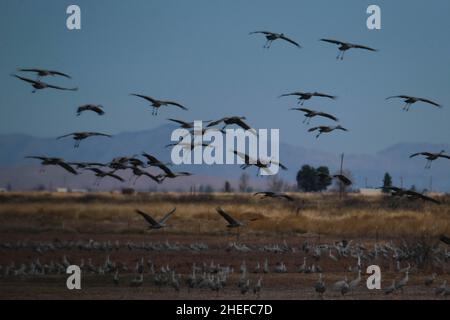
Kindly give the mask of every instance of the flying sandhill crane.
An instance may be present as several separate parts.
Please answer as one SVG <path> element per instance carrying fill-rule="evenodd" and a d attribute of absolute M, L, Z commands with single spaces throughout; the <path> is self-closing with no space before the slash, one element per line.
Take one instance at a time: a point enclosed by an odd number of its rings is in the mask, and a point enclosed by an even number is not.
<path fill-rule="evenodd" d="M 76 132 L 68 134 L 58 137 L 57 139 L 65 138 L 66 137 L 73 136 L 73 139 L 76 141 L 74 146 L 75 148 L 79 147 L 81 141 L 90 137 L 95 136 L 99 136 L 112 137 L 112 136 L 107 134 L 94 132 Z"/>
<path fill-rule="evenodd" d="M 289 96 L 298 96 L 298 101 L 302 106 L 306 100 L 310 100 L 313 97 L 319 97 L 328 98 L 333 100 L 337 99 L 337 97 L 332 95 L 327 94 L 318 92 L 303 92 L 297 91 L 299 92 L 294 92 L 280 95 L 279 98 Z"/>
<path fill-rule="evenodd" d="M 263 161 L 260 159 L 254 159 L 252 158 L 248 155 L 244 153 L 234 150 L 233 153 L 237 155 L 242 159 L 244 160 L 244 164 L 240 166 L 242 167 L 241 168 L 245 170 L 247 168 L 251 166 L 255 166 L 269 174 L 273 174 L 272 173 L 269 168 L 272 163 L 277 165 L 284 170 L 287 170 L 287 167 L 277 161 L 271 159 L 267 161 Z"/>
<path fill-rule="evenodd" d="M 322 279 L 322 272 L 321 274 L 320 272 L 318 281 L 316 282 L 314 287 L 316 292 L 319 294 L 322 299 L 326 289 L 325 283 Z"/>
<path fill-rule="evenodd" d="M 239 221 L 234 218 L 224 210 L 220 207 L 217 207 L 216 210 L 228 223 L 227 228 L 238 228 L 244 225 L 243 224 L 243 223 Z"/>
<path fill-rule="evenodd" d="M 77 88 L 69 88 L 61 87 L 53 85 L 48 84 L 38 80 L 34 80 L 26 78 L 14 74 L 11 76 L 13 76 L 23 81 L 30 83 L 34 89 L 32 92 L 33 93 L 34 93 L 38 90 L 49 88 L 60 90 L 69 91 L 76 91 L 79 89 Z"/>
<path fill-rule="evenodd" d="M 348 131 L 349 130 L 339 125 L 336 126 L 331 127 L 329 126 L 320 126 L 311 128 L 307 131 L 310 132 L 317 131 L 318 129 L 319 133 L 316 136 L 316 138 L 319 138 L 320 135 L 324 133 L 329 133 L 336 130 Z"/>
<path fill-rule="evenodd" d="M 317 175 L 320 177 L 324 178 L 335 179 L 339 180 L 340 182 L 346 186 L 350 186 L 352 183 L 352 182 L 349 178 L 342 174 L 339 174 L 329 175 L 325 173 L 321 172 L 320 171 Z"/>
<path fill-rule="evenodd" d="M 168 120 L 179 124 L 181 128 L 188 129 L 194 128 L 194 122 L 186 122 L 181 120 L 175 119 L 174 119 L 168 118 L 170 119 L 166 119 Z"/>
<path fill-rule="evenodd" d="M 378 187 L 378 189 L 381 189 L 392 192 L 389 194 L 394 197 L 401 197 L 406 196 L 406 191 L 405 189 L 393 186 L 389 186 L 387 187 Z"/>
<path fill-rule="evenodd" d="M 431 167 L 431 163 L 439 158 L 443 158 L 450 159 L 450 155 L 446 155 L 445 152 L 445 150 L 442 150 L 442 151 L 438 153 L 422 152 L 412 154 L 410 157 L 411 158 L 421 155 L 421 156 L 425 156 L 426 160 L 427 158 L 427 162 L 425 168 L 426 169 L 430 169 Z"/>
<path fill-rule="evenodd" d="M 272 198 L 285 199 L 289 201 L 294 201 L 294 199 L 288 195 L 283 193 L 267 192 L 257 192 L 253 194 L 256 195 L 261 195 L 263 199 L 264 198 Z"/>
<path fill-rule="evenodd" d="M 70 79 L 72 78 L 68 75 L 64 73 L 57 71 L 41 69 L 31 68 L 32 69 L 20 68 L 18 69 L 16 69 L 20 72 L 32 72 L 37 74 L 37 80 L 38 80 L 43 77 L 48 76 L 60 76 L 65 77 Z"/>
<path fill-rule="evenodd" d="M 174 208 L 164 216 L 161 220 L 157 221 L 155 220 L 148 214 L 147 213 L 137 209 L 136 212 L 137 213 L 143 217 L 148 223 L 149 224 L 148 228 L 151 229 L 160 229 L 166 227 L 166 223 L 169 218 L 176 210 L 176 208 Z"/>
<path fill-rule="evenodd" d="M 123 156 L 119 157 L 117 157 L 113 158 L 109 164 L 107 164 L 108 167 L 115 170 L 124 170 L 128 169 L 127 163 L 128 164 L 131 157 Z"/>
<path fill-rule="evenodd" d="M 435 203 L 436 204 L 440 204 L 440 202 L 432 198 L 425 195 L 412 190 L 408 190 L 401 188 L 393 186 L 389 187 L 379 187 L 379 189 L 384 189 L 390 191 L 391 191 L 391 196 L 396 197 L 405 197 L 410 200 L 421 200 Z"/>
<path fill-rule="evenodd" d="M 99 115 L 103 115 L 106 113 L 103 111 L 103 107 L 102 105 L 88 104 L 84 104 L 86 105 L 79 106 L 77 109 L 77 116 L 80 116 L 83 112 L 87 111 L 91 111 L 94 112 Z"/>
<path fill-rule="evenodd" d="M 180 125 L 180 128 L 189 129 L 193 129 L 195 124 L 194 122 L 187 122 L 182 120 L 170 118 L 166 120 L 168 120 L 176 123 Z M 202 123 L 204 122 L 208 123 L 212 121 L 210 120 L 205 120 L 207 121 L 202 121 Z"/>
<path fill-rule="evenodd" d="M 237 230 L 236 237 L 238 241 L 239 239 L 239 233 L 240 227 L 244 226 L 247 222 L 257 221 L 257 218 L 250 219 L 247 221 L 243 222 L 238 220 L 234 218 L 228 213 L 223 209 L 221 207 L 217 207 L 216 210 L 227 222 L 228 223 L 227 228 L 231 229 L 236 228 Z"/>
<path fill-rule="evenodd" d="M 68 164 L 71 166 L 75 166 L 76 169 L 83 169 L 89 167 L 94 167 L 96 166 L 105 167 L 106 165 L 102 163 L 88 162 L 69 162 Z"/>
<path fill-rule="evenodd" d="M 71 167 L 72 166 L 67 163 L 66 163 L 64 159 L 60 158 L 51 157 L 37 156 L 27 156 L 26 158 L 30 159 L 34 159 L 41 160 L 41 164 L 42 166 L 53 165 L 57 165 L 61 167 L 67 171 L 75 175 L 77 175 L 78 174 L 76 170 Z"/>
<path fill-rule="evenodd" d="M 181 146 L 183 149 L 188 150 L 193 150 L 197 147 L 210 147 L 210 145 L 206 143 L 198 142 L 190 143 L 192 142 L 178 142 L 174 143 L 168 144 L 164 147 L 169 148 L 167 147 Z"/>
<path fill-rule="evenodd" d="M 299 48 L 301 48 L 300 44 L 287 37 L 282 33 L 276 33 L 268 31 L 256 31 L 248 33 L 251 34 L 264 34 L 267 40 L 263 47 L 264 48 L 270 48 L 273 41 L 280 39 L 284 40 L 294 45 Z"/>
<path fill-rule="evenodd" d="M 216 125 L 222 122 L 225 124 L 222 128 L 223 131 L 227 126 L 235 124 L 236 125 L 242 128 L 242 129 L 251 131 L 255 134 L 255 129 L 251 128 L 246 122 L 242 121 L 247 119 L 244 117 L 233 116 L 231 117 L 225 117 L 215 121 L 210 122 L 207 127 L 211 127 Z"/>
<path fill-rule="evenodd" d="M 143 170 L 142 170 L 135 166 L 132 166 L 128 168 L 131 169 L 136 177 L 133 184 L 135 184 L 140 177 L 145 176 L 149 177 L 150 179 L 159 184 L 162 182 L 155 176 Z"/>
<path fill-rule="evenodd" d="M 191 173 L 187 172 L 173 172 L 169 170 L 171 172 L 165 172 L 164 174 L 160 174 L 155 177 L 162 183 L 166 178 L 172 179 L 183 176 L 188 176 L 192 175 Z"/>
<path fill-rule="evenodd" d="M 147 153 L 143 152 L 142 155 L 143 156 L 147 159 L 147 164 L 150 166 L 158 167 L 159 168 L 169 175 L 173 174 L 173 173 L 168 167 L 169 164 L 170 166 L 170 163 L 164 163 L 156 158 L 156 157 Z"/>
<path fill-rule="evenodd" d="M 423 98 L 416 97 L 405 95 L 400 95 L 396 96 L 392 96 L 385 99 L 387 100 L 395 98 L 400 98 L 404 100 L 405 104 L 403 107 L 403 110 L 408 111 L 410 110 L 411 105 L 417 102 L 423 102 L 434 106 L 440 108 L 442 108 L 443 107 L 439 104 L 431 100 Z"/>
<path fill-rule="evenodd" d="M 424 201 L 431 202 L 436 204 L 440 204 L 440 202 L 439 201 L 425 195 L 412 190 L 407 190 L 406 189 L 405 194 L 408 199 L 414 200 L 418 200 L 419 199 Z"/>
<path fill-rule="evenodd" d="M 150 102 L 153 108 L 152 113 L 152 115 L 157 115 L 158 111 L 158 109 L 162 106 L 167 106 L 171 105 L 175 106 L 184 110 L 188 110 L 187 108 L 179 103 L 173 101 L 165 100 L 158 100 L 152 97 L 139 94 L 131 94 L 131 95 L 139 97 L 146 100 Z"/>
<path fill-rule="evenodd" d="M 304 108 L 292 108 L 289 110 L 294 110 L 301 111 L 305 113 L 305 118 L 303 122 L 304 123 L 309 124 L 311 119 L 312 118 L 318 116 L 327 118 L 337 122 L 340 121 L 336 117 L 330 114 L 324 112 L 316 111 Z"/>
<path fill-rule="evenodd" d="M 344 42 L 336 40 L 330 39 L 320 39 L 320 41 L 322 41 L 338 45 L 339 53 L 336 59 L 340 59 L 343 60 L 345 52 L 346 51 L 350 49 L 363 49 L 375 52 L 377 50 L 366 46 Z"/>
<path fill-rule="evenodd" d="M 143 167 L 144 169 L 145 165 L 144 162 L 141 160 L 137 158 L 136 159 L 134 155 L 133 157 L 132 157 L 128 159 L 128 163 L 134 167 Z"/>
<path fill-rule="evenodd" d="M 124 182 L 124 179 L 114 173 L 116 171 L 106 172 L 101 170 L 97 168 L 85 168 L 85 170 L 88 170 L 94 172 L 94 173 L 97 178 L 95 184 L 95 185 L 99 185 L 100 179 L 107 177 L 109 177 L 115 179 L 119 181 Z"/>

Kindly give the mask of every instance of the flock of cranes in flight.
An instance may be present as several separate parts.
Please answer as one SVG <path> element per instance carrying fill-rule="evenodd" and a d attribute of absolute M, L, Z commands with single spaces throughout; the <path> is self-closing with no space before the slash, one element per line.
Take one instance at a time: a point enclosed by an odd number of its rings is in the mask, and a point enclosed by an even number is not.
<path fill-rule="evenodd" d="M 29 158 L 41 160 L 42 165 L 58 165 L 73 174 L 79 174 L 73 167 L 93 172 L 97 178 L 96 184 L 102 178 L 109 177 L 121 181 L 125 180 L 116 174 L 116 170 L 124 170 L 131 169 L 136 177 L 135 181 L 142 176 L 146 176 L 157 183 L 161 183 L 164 179 L 190 175 L 188 172 L 174 172 L 168 168 L 169 163 L 163 163 L 153 156 L 144 153 L 143 156 L 147 158 L 147 164 L 135 156 L 114 158 L 109 164 L 68 162 L 63 159 L 44 156 L 30 156 Z M 36 79 L 25 78 L 16 74 L 11 74 L 16 78 L 31 84 L 34 92 L 48 88 L 53 89 L 75 91 L 79 88 L 66 88 L 43 82 L 41 78 L 59 76 L 71 79 L 68 74 L 57 71 L 33 68 L 29 69 L 21 68 L 18 72 L 36 74 Z M 316 139 L 323 134 L 338 131 L 348 131 L 348 129 L 340 125 L 337 117 L 329 113 L 314 110 L 304 107 L 290 109 L 304 113 L 305 118 L 303 122 L 309 124 L 312 118 L 326 118 L 338 123 L 334 126 L 324 125 L 319 125 L 308 129 L 308 132 L 317 132 Z M 246 130 L 254 130 L 246 121 L 246 117 L 230 116 L 215 120 L 204 121 L 209 124 L 203 129 L 202 134 L 208 130 L 218 130 L 222 132 L 227 126 L 236 125 Z M 186 106 L 178 102 L 169 100 L 160 100 L 147 95 L 132 93 L 130 95 L 146 100 L 152 106 L 152 115 L 156 116 L 161 107 L 173 106 L 183 110 L 189 110 Z M 298 102 L 302 107 L 305 102 L 315 98 L 321 98 L 336 100 L 337 96 L 325 93 L 296 91 L 280 95 L 279 97 L 297 97 Z M 339 52 L 337 59 L 343 60 L 345 52 L 351 49 L 359 49 L 376 52 L 376 49 L 363 45 L 323 38 L 320 41 L 337 45 Z M 254 31 L 249 34 L 263 34 L 267 40 L 263 48 L 270 48 L 273 42 L 277 40 L 282 40 L 302 49 L 300 44 L 288 37 L 283 33 L 278 33 L 267 31 Z M 408 111 L 412 105 L 419 102 L 442 108 L 440 104 L 429 99 L 405 95 L 390 96 L 386 99 L 403 99 L 405 103 L 403 110 Z M 75 142 L 74 148 L 80 147 L 81 141 L 95 136 L 112 137 L 108 134 L 96 132 L 74 132 L 57 137 L 57 139 L 71 137 Z M 247 154 L 234 151 L 236 155 L 244 160 L 243 169 L 253 166 L 266 171 L 271 162 L 260 159 L 253 159 Z M 409 157 L 424 156 L 427 160 L 426 168 L 430 168 L 432 162 L 440 158 L 450 159 L 450 156 L 441 151 L 440 153 L 422 152 L 413 154 Z M 100 116 L 105 114 L 103 105 L 87 104 L 78 107 L 76 112 L 77 116 L 89 111 L 95 113 Z M 194 129 L 194 123 L 182 120 L 170 118 L 168 120 L 179 124 L 181 128 Z M 353 184 L 348 178 L 341 174 L 330 177 L 337 179 L 345 185 Z M 158 167 L 163 173 L 155 175 L 143 170 L 149 167 Z M 112 171 L 104 171 L 98 167 L 108 168 Z M 222 124 L 224 125 L 221 129 L 213 127 Z M 190 143 L 191 150 L 198 146 Z M 175 143 L 165 146 L 170 147 L 180 143 Z M 281 169 L 287 169 L 284 165 L 280 164 Z M 400 195 L 397 191 L 391 190 L 396 195 Z M 202 142 L 201 146 L 209 146 Z"/>

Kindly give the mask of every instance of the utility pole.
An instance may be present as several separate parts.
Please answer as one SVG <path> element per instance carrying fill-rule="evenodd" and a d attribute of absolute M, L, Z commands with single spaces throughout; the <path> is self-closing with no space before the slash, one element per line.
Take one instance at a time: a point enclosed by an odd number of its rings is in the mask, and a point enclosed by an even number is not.
<path fill-rule="evenodd" d="M 401 175 L 400 180 L 400 187 L 403 188 L 403 178 Z"/>
<path fill-rule="evenodd" d="M 339 183 L 339 188 L 340 198 L 342 199 L 344 191 L 344 185 L 340 180 Z M 340 175 L 343 175 L 343 167 L 344 157 L 344 153 L 341 154 L 340 167 Z"/>
<path fill-rule="evenodd" d="M 431 175 L 430 178 L 429 192 L 433 192 L 433 178 Z"/>

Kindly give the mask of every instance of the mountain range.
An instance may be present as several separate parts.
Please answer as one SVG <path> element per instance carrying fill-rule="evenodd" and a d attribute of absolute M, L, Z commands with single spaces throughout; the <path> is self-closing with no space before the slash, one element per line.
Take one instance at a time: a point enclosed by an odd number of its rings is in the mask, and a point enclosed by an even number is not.
<path fill-rule="evenodd" d="M 94 178 L 89 172 L 74 176 L 57 167 L 46 168 L 44 173 L 40 172 L 41 168 L 38 161 L 24 158 L 30 155 L 39 155 L 60 157 L 70 161 L 91 161 L 105 163 L 118 156 L 139 155 L 143 150 L 165 161 L 170 162 L 170 150 L 164 146 L 170 142 L 170 136 L 175 127 L 171 125 L 164 125 L 153 129 L 135 132 L 123 132 L 110 138 L 96 137 L 82 141 L 79 148 L 74 148 L 74 141 L 70 139 L 41 138 L 20 134 L 10 134 L 0 135 L 0 188 L 11 188 L 15 190 L 27 190 L 39 188 L 48 188 L 65 187 L 83 189 L 92 189 Z M 373 187 L 380 186 L 385 172 L 389 172 L 393 178 L 394 185 L 408 187 L 415 185 L 419 190 L 431 188 L 436 191 L 450 192 L 450 161 L 444 158 L 434 162 L 431 169 L 424 169 L 427 160 L 420 157 L 409 159 L 410 154 L 422 151 L 438 152 L 442 150 L 450 150 L 450 144 L 408 143 L 399 143 L 373 154 L 345 154 L 344 169 L 350 171 L 356 188 Z M 177 178 L 159 185 L 142 178 L 135 185 L 131 183 L 121 183 L 105 179 L 98 188 L 107 190 L 125 187 L 147 190 L 189 190 L 192 186 L 208 185 L 219 191 L 227 180 L 236 188 L 238 179 L 242 172 L 238 165 L 179 165 L 173 171 L 190 171 L 194 176 Z M 289 170 L 280 172 L 279 176 L 289 184 L 294 184 L 297 171 L 305 164 L 316 166 L 327 165 L 332 172 L 337 172 L 341 155 L 292 145 L 280 142 L 280 160 Z M 267 185 L 267 177 L 256 177 L 256 168 L 248 168 L 252 186 L 257 189 L 265 189 Z M 128 178 L 129 172 L 122 175 Z"/>

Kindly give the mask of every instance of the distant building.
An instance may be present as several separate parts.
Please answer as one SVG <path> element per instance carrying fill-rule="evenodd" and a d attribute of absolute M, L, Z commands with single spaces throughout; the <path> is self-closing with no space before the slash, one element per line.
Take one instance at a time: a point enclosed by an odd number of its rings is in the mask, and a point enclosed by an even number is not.
<path fill-rule="evenodd" d="M 59 193 L 67 193 L 68 191 L 68 189 L 66 188 L 56 188 L 56 192 Z"/>
<path fill-rule="evenodd" d="M 7 192 L 7 189 L 5 188 L 0 188 L 0 192 Z"/>
<path fill-rule="evenodd" d="M 365 188 L 361 188 L 360 190 L 359 188 L 359 193 L 363 195 L 371 196 L 380 195 L 382 194 L 382 189 Z"/>
<path fill-rule="evenodd" d="M 88 193 L 88 190 L 86 189 L 71 189 L 70 192 L 73 193 Z"/>

